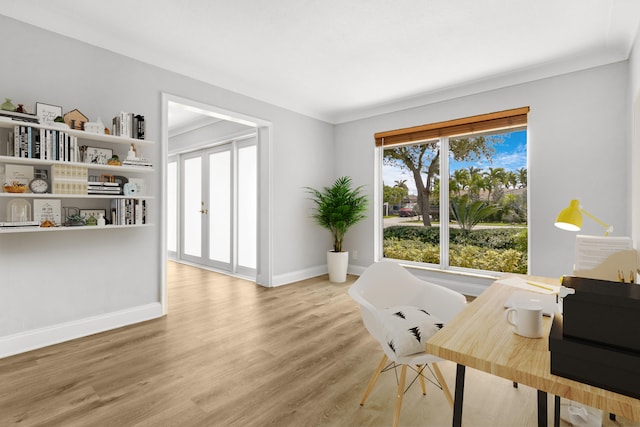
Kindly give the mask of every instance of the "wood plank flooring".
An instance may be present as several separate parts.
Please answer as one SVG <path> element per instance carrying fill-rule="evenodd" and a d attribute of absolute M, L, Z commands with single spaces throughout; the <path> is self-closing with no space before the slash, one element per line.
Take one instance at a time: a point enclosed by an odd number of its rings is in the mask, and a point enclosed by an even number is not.
<path fill-rule="evenodd" d="M 358 404 L 367 382 L 381 355 L 378 345 L 364 330 L 357 306 L 346 293 L 355 276 L 344 284 L 330 284 L 325 276 L 267 290 L 243 280 L 169 261 L 169 314 L 164 318 L 72 341 L 0 360 L 0 426 L 344 426 L 389 426 L 393 418 L 395 375 L 391 372 L 382 375 L 364 407 Z M 465 393 L 464 420 L 465 426 L 535 426 L 536 391 L 526 387 L 512 388 L 511 382 L 468 369 Z M 405 395 L 400 422 L 402 426 L 446 426 L 451 424 L 451 411 L 442 393 L 430 383 L 425 397 L 417 384 Z M 449 383 L 453 388 L 455 366 L 447 361 L 440 366 Z M 605 420 L 605 425 L 634 425 L 626 422 Z"/>

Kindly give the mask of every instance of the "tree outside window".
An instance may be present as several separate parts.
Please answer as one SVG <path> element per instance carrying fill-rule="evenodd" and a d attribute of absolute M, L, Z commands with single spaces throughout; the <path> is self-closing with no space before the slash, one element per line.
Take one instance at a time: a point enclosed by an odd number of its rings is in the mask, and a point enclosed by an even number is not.
<path fill-rule="evenodd" d="M 487 271 L 527 273 L 527 206 L 526 127 L 515 129 L 494 131 L 450 137 L 440 137 L 403 145 L 383 148 L 383 177 L 386 201 L 391 202 L 391 195 L 398 193 L 394 201 L 400 197 L 399 181 L 404 184 L 407 200 L 415 200 L 417 216 L 409 218 L 390 215 L 384 216 L 383 249 L 384 257 L 437 265 L 444 269 L 451 267 Z"/>

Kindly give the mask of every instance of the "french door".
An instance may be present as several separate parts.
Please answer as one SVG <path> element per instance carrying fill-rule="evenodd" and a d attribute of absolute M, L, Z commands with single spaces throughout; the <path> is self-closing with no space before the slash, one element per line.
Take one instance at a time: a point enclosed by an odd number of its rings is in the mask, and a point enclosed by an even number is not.
<path fill-rule="evenodd" d="M 235 141 L 214 147 L 181 155 L 181 234 L 180 257 L 187 261 L 244 276 L 255 278 L 256 273 L 257 229 L 257 149 L 255 137 L 240 141 Z"/>

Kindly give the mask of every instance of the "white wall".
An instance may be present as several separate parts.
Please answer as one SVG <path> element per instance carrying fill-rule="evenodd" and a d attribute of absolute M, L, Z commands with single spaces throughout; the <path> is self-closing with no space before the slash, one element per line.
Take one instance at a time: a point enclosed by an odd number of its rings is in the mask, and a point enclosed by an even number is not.
<path fill-rule="evenodd" d="M 530 273 L 555 277 L 572 272 L 575 234 L 556 229 L 553 225 L 556 215 L 573 198 L 579 198 L 584 206 L 595 215 L 613 224 L 615 228 L 613 235 L 629 235 L 631 231 L 629 214 L 630 210 L 629 154 L 630 150 L 627 96 L 628 90 L 628 62 L 615 64 L 435 103 L 419 107 L 342 124 L 336 126 L 336 143 L 337 175 L 350 174 L 358 185 L 365 184 L 371 193 L 375 189 L 374 133 L 530 105 L 528 146 L 529 160 L 528 169 L 530 217 Z M 346 240 L 347 248 L 358 250 L 360 259 L 354 263 L 365 267 L 374 261 L 374 224 L 372 206 L 368 219 L 349 233 Z M 604 234 L 595 222 L 585 219 L 583 234 Z"/>
<path fill-rule="evenodd" d="M 631 224 L 633 232 L 633 237 L 636 248 L 640 247 L 640 139 L 640 30 L 636 37 L 635 43 L 629 59 L 629 83 L 628 100 L 630 108 L 631 132 L 632 137 L 631 141 L 630 170 L 631 170 L 630 177 L 632 196 L 632 205 L 629 213 L 631 216 Z"/>
<path fill-rule="evenodd" d="M 147 122 L 147 139 L 159 141 L 144 154 L 160 165 L 161 96 L 164 92 L 270 121 L 273 125 L 272 161 L 273 253 L 272 271 L 274 285 L 290 279 L 305 278 L 324 264 L 324 248 L 329 247 L 329 238 L 322 229 L 313 225 L 308 217 L 310 204 L 304 199 L 303 185 L 328 185 L 334 177 L 333 126 L 329 124 L 185 77 L 0 16 L 0 56 L 3 64 L 0 68 L 0 96 L 35 107 L 36 101 L 62 106 L 65 112 L 77 108 L 91 119 L 101 118 L 106 124 L 119 110 L 132 111 L 145 115 Z M 114 326 L 108 319 L 111 314 L 159 303 L 161 261 L 159 226 L 151 228 L 128 230 L 39 233 L 0 235 L 0 358 L 20 338 L 60 326 L 66 330 L 91 319 L 106 319 L 99 328 Z M 156 210 L 150 215 L 153 224 L 159 224 L 160 213 Z M 159 173 L 149 187 L 160 189 Z M 32 338 L 29 345 L 36 347 L 43 343 Z M 153 206 L 161 206 L 161 200 L 155 200 Z M 56 340 L 65 338 L 63 330 Z"/>

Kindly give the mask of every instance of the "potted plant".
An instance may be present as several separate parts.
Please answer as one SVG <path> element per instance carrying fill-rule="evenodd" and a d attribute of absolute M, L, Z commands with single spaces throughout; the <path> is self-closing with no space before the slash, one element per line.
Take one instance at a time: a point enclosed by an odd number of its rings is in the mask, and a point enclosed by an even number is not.
<path fill-rule="evenodd" d="M 329 273 L 329 281 L 337 283 L 345 282 L 348 264 L 348 252 L 343 250 L 342 244 L 344 236 L 350 227 L 366 217 L 365 213 L 368 203 L 366 195 L 361 194 L 362 186 L 353 188 L 351 177 L 344 176 L 337 179 L 331 187 L 326 187 L 321 191 L 309 187 L 305 187 L 315 205 L 315 211 L 312 216 L 319 225 L 329 230 L 333 238 L 333 249 L 327 253 L 327 262 Z"/>

